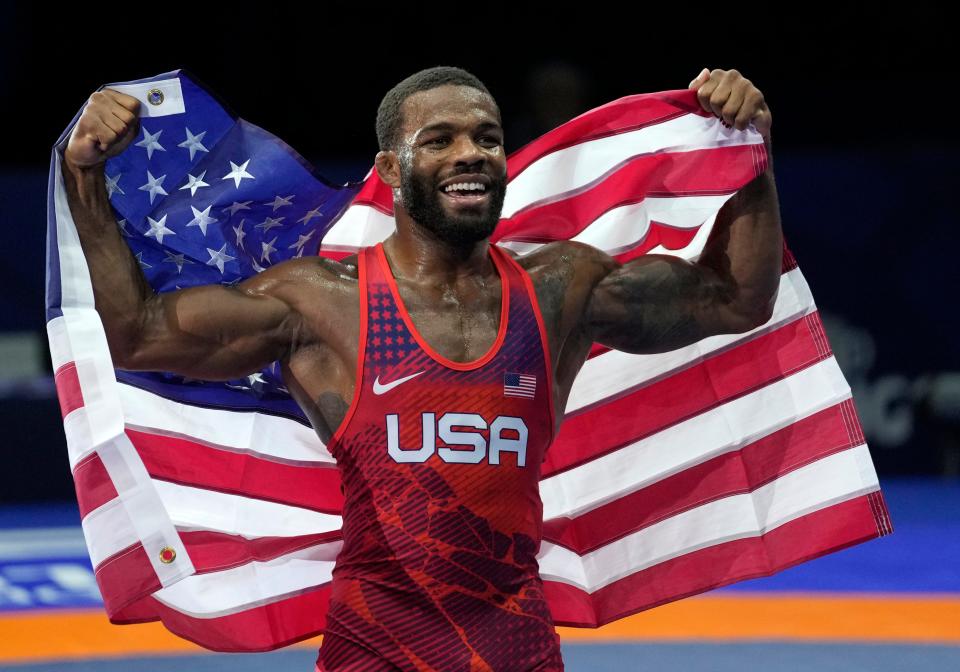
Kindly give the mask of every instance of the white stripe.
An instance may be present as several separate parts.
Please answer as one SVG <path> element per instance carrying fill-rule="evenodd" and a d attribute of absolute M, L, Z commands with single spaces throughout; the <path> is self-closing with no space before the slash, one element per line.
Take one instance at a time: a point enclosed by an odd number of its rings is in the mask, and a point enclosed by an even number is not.
<path fill-rule="evenodd" d="M 313 430 L 293 420 L 254 411 L 244 412 L 203 408 L 173 401 L 127 384 L 118 384 L 127 423 L 131 427 L 173 435 L 258 456 L 294 462 L 334 464 L 334 460 Z"/>
<path fill-rule="evenodd" d="M 606 545 L 581 557 L 562 547 L 544 542 L 538 557 L 542 579 L 563 582 L 593 592 L 621 578 L 691 552 L 729 541 L 759 536 L 802 516 L 877 490 L 879 486 L 866 444 L 826 457 L 787 474 L 753 492 L 724 498 L 677 515 Z"/>
<path fill-rule="evenodd" d="M 52 368 L 55 373 L 63 366 L 75 360 L 71 349 L 66 320 L 62 315 L 47 322 L 48 341 L 50 348 L 52 364 Z"/>
<path fill-rule="evenodd" d="M 591 245 L 614 257 L 638 246 L 648 235 L 652 220 L 679 229 L 691 229 L 701 226 L 717 212 L 733 194 L 721 196 L 693 196 L 673 198 L 647 198 L 641 202 L 614 208 L 604 213 L 571 240 Z"/>
<path fill-rule="evenodd" d="M 167 606 L 195 618 L 213 618 L 227 615 L 294 596 L 331 580 L 334 563 L 343 543 L 336 541 L 315 546 L 282 556 L 267 562 L 252 562 L 232 569 L 192 576 L 154 593 L 154 597 Z"/>
<path fill-rule="evenodd" d="M 82 525 L 92 563 L 95 568 L 106 559 L 140 541 L 120 498 L 114 498 L 86 515 L 82 521 Z"/>
<path fill-rule="evenodd" d="M 718 119 L 689 114 L 666 122 L 632 131 L 592 140 L 553 152 L 535 161 L 509 183 L 503 209 L 503 217 L 511 217 L 525 207 L 549 199 L 553 199 L 590 185 L 617 168 L 627 160 L 638 156 L 667 151 L 691 151 L 723 146 L 762 144 L 762 137 L 754 130 L 741 131 L 723 128 Z"/>
<path fill-rule="evenodd" d="M 122 407 L 118 396 L 114 370 L 102 323 L 93 306 L 93 295 L 90 277 L 66 196 L 61 169 L 59 148 L 54 150 L 55 164 L 54 200 L 61 276 L 62 319 L 51 329 L 57 340 L 50 345 L 59 362 L 67 353 L 73 358 L 85 406 L 70 413 L 64 422 L 72 468 L 91 452 L 97 451 L 118 494 L 118 499 L 101 507 L 123 507 L 126 512 L 109 514 L 118 527 L 107 531 L 97 527 L 97 516 L 88 524 L 100 531 L 84 535 L 95 544 L 90 556 L 103 559 L 138 541 L 142 544 L 152 566 L 162 584 L 167 585 L 194 571 L 192 564 L 186 554 L 175 563 L 164 564 L 159 561 L 159 551 L 168 545 L 179 551 L 179 538 L 163 507 L 146 471 L 124 431 Z"/>
<path fill-rule="evenodd" d="M 748 332 L 740 334 L 725 334 L 711 337 L 677 350 L 651 355 L 631 354 L 612 350 L 587 360 L 574 381 L 566 408 L 567 414 L 599 402 L 649 381 L 660 379 L 671 373 L 681 370 L 701 361 L 712 354 L 750 340 L 756 336 L 772 331 L 816 309 L 810 290 L 798 268 L 782 275 L 773 314 L 768 322 Z"/>
<path fill-rule="evenodd" d="M 861 446 L 812 463 L 749 494 L 737 495 L 704 505 L 612 543 L 581 558 L 561 547 L 545 542 L 538 557 L 541 576 L 546 580 L 561 581 L 591 592 L 634 572 L 695 550 L 734 539 L 757 536 L 805 514 L 874 490 L 878 487 L 866 446 Z M 191 576 L 154 594 L 167 607 L 197 618 L 212 618 L 231 614 L 296 595 L 330 581 L 340 542 L 330 542 L 282 556 L 268 562 L 253 562 L 229 570 Z"/>
<path fill-rule="evenodd" d="M 84 307 L 93 309 L 94 305 L 93 293 L 87 264 L 81 248 L 78 235 L 69 205 L 62 175 L 62 160 L 59 149 L 54 149 L 55 165 L 54 169 L 55 175 L 54 204 L 56 216 L 57 242 L 57 251 L 60 267 L 61 295 L 61 307 Z"/>
<path fill-rule="evenodd" d="M 712 458 L 736 450 L 795 422 L 849 398 L 850 390 L 835 360 L 831 357 L 753 392 L 733 400 L 577 467 L 540 480 L 545 520 L 558 517 L 574 517 Z"/>
<path fill-rule="evenodd" d="M 331 228 L 324 237 L 321 248 L 325 250 L 353 249 L 373 245 L 386 239 L 395 229 L 395 219 L 370 205 L 360 205 L 351 205 Z"/>
<path fill-rule="evenodd" d="M 180 80 L 176 78 L 142 83 L 130 84 L 111 84 L 106 87 L 136 98 L 141 102 L 139 117 L 159 117 L 184 113 L 185 109 Z M 148 94 L 154 90 L 162 92 L 162 102 L 158 105 L 151 103 Z"/>
<path fill-rule="evenodd" d="M 241 536 L 250 539 L 269 536 L 295 536 L 321 533 L 339 529 L 343 525 L 341 516 L 322 513 L 299 507 L 161 481 L 154 481 L 154 485 L 173 523 L 183 530 L 206 530 Z"/>

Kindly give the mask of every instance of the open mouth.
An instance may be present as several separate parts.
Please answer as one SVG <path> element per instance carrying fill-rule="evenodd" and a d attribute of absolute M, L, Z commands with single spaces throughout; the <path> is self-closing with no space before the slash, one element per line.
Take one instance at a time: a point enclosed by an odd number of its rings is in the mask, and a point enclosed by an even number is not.
<path fill-rule="evenodd" d="M 462 181 L 448 184 L 440 188 L 441 193 L 452 201 L 464 204 L 478 203 L 485 202 L 489 197 L 489 189 L 487 184 L 476 181 Z"/>

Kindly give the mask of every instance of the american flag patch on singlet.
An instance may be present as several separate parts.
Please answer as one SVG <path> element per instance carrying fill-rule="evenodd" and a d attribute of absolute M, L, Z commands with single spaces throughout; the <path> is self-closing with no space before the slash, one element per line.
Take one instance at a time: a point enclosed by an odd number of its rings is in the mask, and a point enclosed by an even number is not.
<path fill-rule="evenodd" d="M 505 372 L 504 377 L 504 388 L 503 392 L 505 397 L 518 397 L 532 399 L 535 397 L 536 385 L 536 376 L 510 372 Z"/>

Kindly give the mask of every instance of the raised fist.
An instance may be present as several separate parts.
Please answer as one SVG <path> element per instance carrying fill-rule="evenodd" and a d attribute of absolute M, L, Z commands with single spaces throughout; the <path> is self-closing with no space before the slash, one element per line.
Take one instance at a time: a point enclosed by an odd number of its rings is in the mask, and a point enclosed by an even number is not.
<path fill-rule="evenodd" d="M 772 121 L 772 115 L 761 91 L 749 80 L 745 78 L 736 70 L 704 69 L 687 87 L 697 91 L 697 97 L 704 110 L 719 118 L 726 126 L 742 130 L 746 129 L 749 123 L 753 123 L 757 131 L 765 138 L 769 137 Z"/>
<path fill-rule="evenodd" d="M 136 98 L 110 89 L 105 89 L 92 94 L 81 116 L 73 130 L 64 154 L 65 161 L 74 166 L 83 167 L 90 167 L 102 164 L 108 159 L 122 152 L 136 136 L 139 128 L 138 114 L 140 103 Z"/>

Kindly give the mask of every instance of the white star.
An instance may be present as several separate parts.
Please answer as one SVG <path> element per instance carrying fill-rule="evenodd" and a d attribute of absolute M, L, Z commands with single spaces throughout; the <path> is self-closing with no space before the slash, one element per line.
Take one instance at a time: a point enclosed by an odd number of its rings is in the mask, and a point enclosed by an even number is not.
<path fill-rule="evenodd" d="M 262 373 L 257 372 L 247 376 L 247 380 L 250 385 L 255 387 L 258 384 L 262 385 L 266 385 L 267 380 L 266 382 L 263 378 Z"/>
<path fill-rule="evenodd" d="M 236 188 L 239 188 L 241 180 L 245 178 L 254 179 L 256 178 L 245 170 L 250 162 L 250 158 L 239 166 L 230 160 L 231 170 L 230 172 L 222 178 L 223 180 L 230 179 L 234 179 Z"/>
<path fill-rule="evenodd" d="M 152 158 L 152 154 L 154 150 L 167 151 L 157 141 L 163 130 L 158 131 L 154 134 L 151 134 L 143 127 L 144 139 L 137 143 L 136 146 L 144 147 L 146 149 L 148 156 L 148 160 Z"/>
<path fill-rule="evenodd" d="M 154 237 L 162 245 L 164 235 L 176 235 L 174 231 L 165 226 L 166 214 L 164 214 L 159 221 L 155 220 L 148 216 L 147 220 L 150 227 L 149 231 L 145 232 L 145 237 Z"/>
<path fill-rule="evenodd" d="M 295 195 L 291 194 L 290 196 L 284 197 L 277 195 L 271 204 L 274 212 L 279 208 L 285 206 L 290 205 Z"/>
<path fill-rule="evenodd" d="M 296 249 L 302 254 L 303 247 L 312 237 L 315 232 L 311 230 L 308 234 L 304 235 L 299 235 L 297 241 L 293 244 L 288 247 L 288 249 Z"/>
<path fill-rule="evenodd" d="M 152 268 L 152 265 L 145 262 L 142 258 L 143 252 L 140 252 L 135 255 L 138 262 L 141 267 L 145 269 L 148 268 Z"/>
<path fill-rule="evenodd" d="M 277 241 L 277 237 L 274 237 L 270 242 L 261 242 L 262 250 L 260 261 L 270 263 L 270 254 L 271 254 L 277 251 L 273 244 Z"/>
<path fill-rule="evenodd" d="M 147 174 L 148 182 L 139 188 L 139 190 L 148 191 L 150 195 L 150 203 L 152 204 L 156 195 L 159 194 L 166 196 L 167 192 L 161 187 L 166 175 L 155 178 L 153 176 L 148 169 Z"/>
<path fill-rule="evenodd" d="M 210 256 L 210 260 L 205 264 L 215 266 L 223 273 L 225 263 L 237 259 L 225 253 L 227 245 L 225 242 L 218 252 L 210 248 L 206 248 Z"/>
<path fill-rule="evenodd" d="M 244 249 L 243 241 L 247 233 L 242 229 L 245 222 L 244 218 L 237 227 L 232 227 L 236 237 L 236 244 L 239 249 Z"/>
<path fill-rule="evenodd" d="M 196 190 L 202 187 L 209 187 L 210 185 L 203 181 L 206 171 L 203 171 L 198 177 L 194 177 L 192 174 L 188 174 L 188 183 L 181 187 L 180 190 L 190 189 L 191 192 L 191 196 L 195 196 Z"/>
<path fill-rule="evenodd" d="M 255 225 L 255 229 L 262 229 L 264 233 L 268 232 L 272 228 L 280 227 L 282 221 L 286 218 L 282 217 L 276 218 L 267 217 L 262 223 Z"/>
<path fill-rule="evenodd" d="M 189 227 L 198 226 L 201 230 L 203 235 L 205 236 L 207 231 L 207 226 L 212 223 L 217 223 L 217 219 L 209 216 L 212 206 L 208 206 L 205 210 L 202 211 L 191 205 L 194 217 L 187 225 Z"/>
<path fill-rule="evenodd" d="M 319 207 L 305 213 L 307 214 L 296 222 L 306 225 L 313 219 L 322 216 L 321 212 Z"/>
<path fill-rule="evenodd" d="M 163 263 L 172 263 L 176 264 L 178 270 L 178 274 L 180 274 L 184 265 L 195 263 L 190 260 L 185 258 L 185 254 L 174 254 L 169 251 L 165 250 L 166 258 Z"/>
<path fill-rule="evenodd" d="M 130 233 L 126 230 L 127 220 L 125 219 L 121 219 L 116 222 L 119 229 L 122 235 L 129 237 Z"/>
<path fill-rule="evenodd" d="M 190 160 L 193 161 L 196 151 L 208 152 L 207 148 L 202 145 L 201 142 L 207 131 L 204 131 L 195 136 L 191 132 L 189 128 L 185 128 L 186 134 L 186 140 L 178 144 L 178 147 L 189 149 L 190 155 Z"/>
<path fill-rule="evenodd" d="M 237 211 L 246 210 L 250 210 L 249 204 L 253 201 L 246 201 L 244 202 L 233 202 L 232 205 L 222 208 L 223 211 L 228 211 L 231 216 L 235 215 Z"/>
<path fill-rule="evenodd" d="M 122 174 L 123 173 L 119 173 L 113 177 L 105 174 L 106 186 L 109 199 L 116 191 L 122 194 L 126 193 L 118 186 L 118 181 Z"/>
<path fill-rule="evenodd" d="M 264 267 L 259 266 L 255 259 L 251 259 L 251 262 L 252 266 L 257 273 L 260 273 L 266 270 Z"/>

